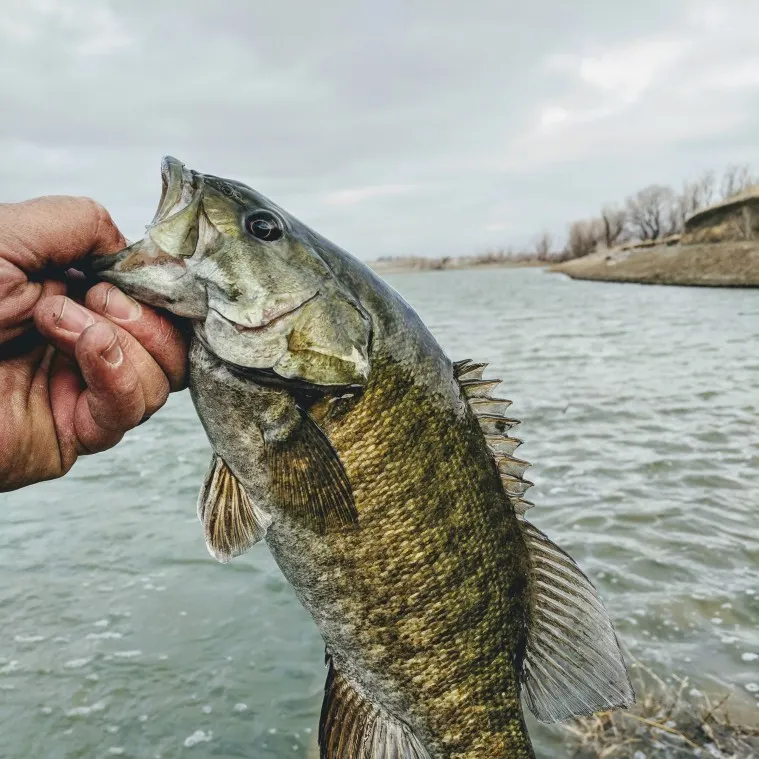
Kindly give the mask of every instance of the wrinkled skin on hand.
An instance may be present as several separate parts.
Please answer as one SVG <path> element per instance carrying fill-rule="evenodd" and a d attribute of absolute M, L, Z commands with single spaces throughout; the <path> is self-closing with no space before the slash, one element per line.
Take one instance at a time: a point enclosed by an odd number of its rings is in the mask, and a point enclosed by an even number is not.
<path fill-rule="evenodd" d="M 104 283 L 74 293 L 67 282 L 46 277 L 54 269 L 60 273 L 91 252 L 114 252 L 124 247 L 125 240 L 105 209 L 90 198 L 45 197 L 17 204 L 0 204 L 0 439 L 0 492 L 64 475 L 81 455 L 106 450 L 163 405 L 170 391 L 185 387 L 186 341 L 178 328 L 164 315 L 127 297 L 117 287 Z"/>

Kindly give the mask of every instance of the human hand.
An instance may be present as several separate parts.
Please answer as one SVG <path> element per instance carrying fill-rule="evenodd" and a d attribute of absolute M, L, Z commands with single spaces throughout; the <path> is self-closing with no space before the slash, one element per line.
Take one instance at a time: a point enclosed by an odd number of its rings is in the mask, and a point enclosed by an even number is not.
<path fill-rule="evenodd" d="M 90 199 L 59 196 L 41 198 L 17 204 L 0 204 L 0 492 L 64 475 L 81 455 L 102 451 L 115 445 L 127 431 L 139 424 L 163 405 L 170 391 L 182 389 L 185 383 L 187 352 L 185 337 L 167 317 L 131 299 L 113 285 L 100 283 L 86 291 L 78 304 L 66 283 L 44 278 L 51 267 L 64 271 L 90 252 L 118 252 L 126 242 L 104 208 Z"/>

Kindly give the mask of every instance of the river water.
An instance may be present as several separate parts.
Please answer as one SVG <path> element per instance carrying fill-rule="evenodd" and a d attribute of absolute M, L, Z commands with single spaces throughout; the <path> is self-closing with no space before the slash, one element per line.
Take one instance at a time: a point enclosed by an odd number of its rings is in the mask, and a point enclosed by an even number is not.
<path fill-rule="evenodd" d="M 420 313 L 452 358 L 490 361 L 493 375 L 504 379 L 502 396 L 513 398 L 512 415 L 523 420 L 521 456 L 533 462 L 530 519 L 571 554 L 598 585 L 621 638 L 632 654 L 662 676 L 688 676 L 693 686 L 711 694 L 734 689 L 736 699 L 759 719 L 759 307 L 757 291 L 673 288 L 577 282 L 532 269 L 395 275 L 387 278 Z M 0 496 L 0 751 L 1 759 L 111 757 L 305 759 L 313 744 L 325 674 L 321 640 L 263 545 L 225 567 L 208 557 L 195 515 L 195 499 L 210 453 L 187 392 L 176 395 L 150 423 L 130 433 L 116 450 L 81 461 L 65 479 Z M 529 723 L 540 757 L 570 757 L 560 732 Z"/>

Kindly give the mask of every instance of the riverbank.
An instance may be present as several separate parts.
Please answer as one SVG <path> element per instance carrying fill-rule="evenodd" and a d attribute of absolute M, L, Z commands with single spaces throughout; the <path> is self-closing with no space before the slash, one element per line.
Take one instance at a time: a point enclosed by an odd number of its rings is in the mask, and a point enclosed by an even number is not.
<path fill-rule="evenodd" d="M 730 287 L 759 287 L 759 245 L 755 242 L 724 242 L 720 243 L 659 245 L 624 250 L 606 251 L 551 266 L 548 271 L 562 273 L 574 279 L 645 284 L 657 284 L 687 286 Z"/>
<path fill-rule="evenodd" d="M 489 256 L 470 256 L 437 258 L 411 257 L 388 258 L 367 262 L 367 265 L 380 275 L 413 272 L 477 269 L 510 268 L 541 267 L 547 264 L 534 258 L 514 258 L 506 256 Z"/>

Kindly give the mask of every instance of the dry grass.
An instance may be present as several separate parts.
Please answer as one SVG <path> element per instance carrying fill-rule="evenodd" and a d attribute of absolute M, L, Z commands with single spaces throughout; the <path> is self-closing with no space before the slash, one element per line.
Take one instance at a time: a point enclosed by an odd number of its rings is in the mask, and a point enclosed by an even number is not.
<path fill-rule="evenodd" d="M 633 659 L 638 703 L 631 711 L 620 710 L 597 714 L 563 726 L 576 759 L 678 759 L 686 757 L 714 757 L 718 759 L 759 759 L 759 728 L 739 724 L 732 720 L 727 707 L 731 693 L 715 702 L 707 696 L 691 689 L 687 679 L 675 680 L 674 686 L 666 683 L 650 670 Z"/>

